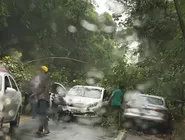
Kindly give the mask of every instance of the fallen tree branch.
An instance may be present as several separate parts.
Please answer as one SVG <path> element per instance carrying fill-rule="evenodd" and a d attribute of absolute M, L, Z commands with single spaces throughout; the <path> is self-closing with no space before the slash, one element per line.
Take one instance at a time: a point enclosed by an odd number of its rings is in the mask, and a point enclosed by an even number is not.
<path fill-rule="evenodd" d="M 25 65 L 35 62 L 44 60 L 53 59 L 58 59 L 69 60 L 81 63 L 84 63 L 85 65 L 86 62 L 76 59 L 67 57 L 44 57 L 46 58 L 42 58 L 29 61 L 24 63 Z"/>

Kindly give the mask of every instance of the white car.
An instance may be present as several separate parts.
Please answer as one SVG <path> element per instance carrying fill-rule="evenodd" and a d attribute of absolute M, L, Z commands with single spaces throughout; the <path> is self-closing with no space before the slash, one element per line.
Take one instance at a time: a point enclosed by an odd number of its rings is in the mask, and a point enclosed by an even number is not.
<path fill-rule="evenodd" d="M 101 87 L 91 86 L 84 86 L 78 85 L 80 86 L 75 86 L 69 90 L 69 91 L 64 98 L 67 103 L 69 107 L 69 110 L 75 115 L 73 116 L 97 117 L 97 112 L 102 106 L 104 102 L 103 103 L 105 96 L 105 89 Z"/>
<path fill-rule="evenodd" d="M 138 93 L 139 94 L 134 94 L 130 93 L 125 95 L 124 115 L 124 118 L 127 120 L 124 122 L 128 122 L 129 119 L 131 123 L 138 124 L 138 125 L 143 128 L 151 126 L 154 126 L 159 125 L 166 128 L 170 123 L 169 124 L 170 118 L 170 114 L 166 104 L 166 102 L 164 98 L 159 96 L 155 96 L 142 94 Z"/>
<path fill-rule="evenodd" d="M 57 82 L 54 82 L 51 87 L 50 94 L 50 106 L 52 106 L 52 101 L 54 97 L 54 96 L 58 96 L 59 95 L 63 97 L 64 95 L 65 97 L 66 92 L 66 88 L 61 84 Z"/>
<path fill-rule="evenodd" d="M 10 123 L 10 126 L 18 126 L 20 121 L 20 116 L 22 109 L 22 95 L 13 77 L 9 74 L 7 70 L 1 68 L 0 71 L 0 111 L 1 123 L 3 120 L 3 123 Z"/>

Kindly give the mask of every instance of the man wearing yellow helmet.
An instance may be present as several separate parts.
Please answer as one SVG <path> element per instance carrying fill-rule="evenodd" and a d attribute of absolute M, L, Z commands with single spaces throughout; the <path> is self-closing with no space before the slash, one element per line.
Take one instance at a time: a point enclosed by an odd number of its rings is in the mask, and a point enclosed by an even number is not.
<path fill-rule="evenodd" d="M 46 66 L 41 66 L 41 68 L 46 74 L 48 71 L 48 67 Z"/>
<path fill-rule="evenodd" d="M 36 76 L 32 82 L 32 87 L 34 95 L 37 99 L 37 114 L 39 117 L 40 121 L 40 125 L 38 129 L 37 134 L 46 134 L 50 133 L 48 127 L 48 122 L 47 113 L 49 106 L 50 98 L 49 91 L 50 83 L 50 79 L 47 74 L 48 70 L 47 66 L 41 66 L 41 72 Z"/>

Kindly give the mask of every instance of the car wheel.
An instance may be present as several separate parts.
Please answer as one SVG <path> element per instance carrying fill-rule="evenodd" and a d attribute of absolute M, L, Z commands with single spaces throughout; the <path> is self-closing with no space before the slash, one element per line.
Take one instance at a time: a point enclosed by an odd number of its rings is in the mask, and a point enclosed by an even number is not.
<path fill-rule="evenodd" d="M 19 110 L 17 113 L 15 120 L 11 121 L 10 124 L 10 132 L 13 132 L 15 128 L 17 128 L 19 126 L 20 122 L 21 111 Z"/>
<path fill-rule="evenodd" d="M 72 118 L 72 116 L 68 114 L 67 114 L 65 115 L 64 115 L 62 119 L 63 121 L 68 123 L 71 122 Z"/>
<path fill-rule="evenodd" d="M 172 121 L 168 121 L 166 125 L 162 127 L 160 128 L 162 128 L 162 132 L 168 134 L 172 134 L 173 130 L 173 125 Z"/>
<path fill-rule="evenodd" d="M 134 123 L 132 119 L 125 119 L 123 125 L 124 128 L 127 129 L 132 129 L 134 127 Z"/>

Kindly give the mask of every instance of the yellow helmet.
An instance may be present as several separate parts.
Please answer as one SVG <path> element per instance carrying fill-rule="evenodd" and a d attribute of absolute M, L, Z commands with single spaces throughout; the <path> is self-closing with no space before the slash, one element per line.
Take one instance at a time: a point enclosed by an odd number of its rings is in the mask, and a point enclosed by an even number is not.
<path fill-rule="evenodd" d="M 46 66 L 41 66 L 41 68 L 44 72 L 48 72 L 48 67 Z"/>

